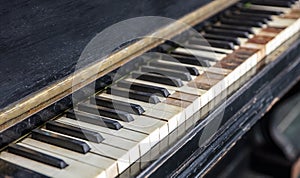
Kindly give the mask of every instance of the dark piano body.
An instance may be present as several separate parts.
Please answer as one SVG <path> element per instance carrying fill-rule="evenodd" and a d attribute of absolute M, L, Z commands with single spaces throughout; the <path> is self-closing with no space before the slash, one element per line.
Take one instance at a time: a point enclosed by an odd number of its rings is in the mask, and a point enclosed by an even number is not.
<path fill-rule="evenodd" d="M 146 16 L 159 16 L 177 19 L 210 2 L 209 0 L 189 1 L 178 0 L 158 1 L 149 1 L 145 0 L 135 1 L 111 1 L 107 0 L 97 1 L 36 1 L 18 0 L 8 1 L 0 2 L 0 27 L 1 31 L 0 38 L 0 84 L 0 109 L 4 108 L 10 104 L 64 78 L 73 72 L 77 61 L 85 45 L 98 33 L 107 27 L 120 21 L 135 17 Z M 280 47 L 281 51 L 280 55 L 272 54 L 264 60 L 273 61 L 271 65 L 257 66 L 258 72 L 240 88 L 227 98 L 226 102 L 212 110 L 206 118 L 201 120 L 170 148 L 156 160 L 150 162 L 148 166 L 137 175 L 141 177 L 147 176 L 158 177 L 167 176 L 194 177 L 205 176 L 210 177 L 221 176 L 234 177 L 235 173 L 225 171 L 230 169 L 237 170 L 227 165 L 232 164 L 237 168 L 239 163 L 237 155 L 244 154 L 249 141 L 254 138 L 255 133 L 268 128 L 260 120 L 278 100 L 282 98 L 300 79 L 300 44 L 299 33 L 292 38 Z M 33 129 L 72 106 L 72 97 L 69 95 L 27 119 L 2 132 L 0 136 L 0 146 L 3 147 L 28 133 Z M 210 134 L 205 143 L 199 143 L 199 139 L 205 128 L 209 126 L 222 115 L 221 125 L 216 132 Z M 26 176 L 27 172 L 17 173 L 22 168 L 16 167 L 14 176 Z M 112 78 L 105 76 L 100 79 L 105 83 L 109 83 Z M 0 162 L 0 169 L 4 170 L 5 164 Z M 125 173 L 119 177 L 129 176 Z M 199 25 L 205 25 L 205 21 Z M 267 171 L 266 175 L 270 175 Z"/>

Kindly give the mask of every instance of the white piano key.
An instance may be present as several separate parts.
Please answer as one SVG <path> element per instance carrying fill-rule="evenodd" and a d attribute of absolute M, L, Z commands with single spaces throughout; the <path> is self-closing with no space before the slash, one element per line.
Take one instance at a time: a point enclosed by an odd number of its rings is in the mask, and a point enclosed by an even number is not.
<path fill-rule="evenodd" d="M 248 40 L 247 38 L 243 38 L 239 37 L 238 39 L 241 43 L 242 44 L 246 43 Z M 254 33 L 258 33 L 258 29 L 260 30 L 260 28 L 254 28 L 253 27 Z"/>
<path fill-rule="evenodd" d="M 182 107 L 186 110 L 185 115 L 186 113 L 186 119 L 190 118 L 195 112 L 199 110 L 201 106 L 200 105 L 200 101 L 199 96 L 195 95 L 188 94 L 186 93 L 177 92 L 169 96 L 169 98 L 173 98 L 180 101 L 185 101 L 191 104 L 188 106 L 186 106 Z"/>
<path fill-rule="evenodd" d="M 196 56 L 203 57 L 211 58 L 219 61 L 219 60 L 223 59 L 226 55 L 224 54 L 220 54 L 212 52 L 200 50 L 185 48 L 177 48 L 173 51 L 176 52 L 184 54 L 192 54 Z"/>
<path fill-rule="evenodd" d="M 98 155 L 89 152 L 85 154 L 83 154 L 72 151 L 65 149 L 49 144 L 35 140 L 30 138 L 25 139 L 20 142 L 23 144 L 29 145 L 36 148 L 44 150 L 48 152 L 54 153 L 58 155 L 72 159 L 83 163 L 89 165 L 105 170 L 107 178 L 108 177 L 114 177 L 118 175 L 118 173 L 117 164 L 115 160 L 111 159 Z"/>
<path fill-rule="evenodd" d="M 273 11 L 281 11 L 285 13 L 287 13 L 291 10 L 290 8 L 282 7 L 270 6 L 258 5 L 254 5 L 252 4 L 247 8 L 257 10 Z"/>
<path fill-rule="evenodd" d="M 268 23 L 268 26 L 271 27 L 280 28 L 284 28 L 289 26 L 293 24 L 296 20 L 294 19 L 290 19 L 278 17 L 274 17 L 273 20 Z"/>
<path fill-rule="evenodd" d="M 294 23 L 293 23 L 286 28 L 282 31 L 272 40 L 267 44 L 265 48 L 266 54 L 267 55 L 269 54 L 278 47 L 285 41 L 289 38 L 294 34 L 300 30 L 300 19 L 294 20 Z"/>
<path fill-rule="evenodd" d="M 191 49 L 195 48 L 201 50 L 201 49 L 206 50 L 211 50 L 211 52 L 214 52 L 215 51 L 228 54 L 233 52 L 233 50 L 220 48 L 213 47 L 207 46 L 203 46 L 195 44 L 190 44 L 188 43 L 184 45 L 184 48 L 187 49 Z"/>

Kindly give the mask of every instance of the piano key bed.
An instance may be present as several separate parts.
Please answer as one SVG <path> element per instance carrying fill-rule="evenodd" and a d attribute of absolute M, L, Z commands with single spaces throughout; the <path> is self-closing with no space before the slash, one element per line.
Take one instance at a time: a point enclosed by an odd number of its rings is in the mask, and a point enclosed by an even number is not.
<path fill-rule="evenodd" d="M 207 47 L 193 35 L 188 36 L 183 43 L 183 45 L 165 44 L 161 53 L 145 59 L 143 64 L 138 69 L 124 76 L 110 86 L 81 102 L 61 115 L 48 122 L 43 126 L 32 131 L 29 135 L 10 145 L 0 154 L 1 168 L 0 174 L 9 174 L 4 169 L 17 170 L 25 175 L 40 177 L 115 177 L 121 174 L 135 175 L 143 169 L 152 161 L 156 159 L 169 148 L 194 125 L 202 120 L 212 110 L 221 103 L 255 73 L 256 67 L 264 57 L 268 55 L 288 39 L 300 30 L 300 16 L 299 1 L 257 1 L 253 0 L 251 4 L 240 4 L 221 14 L 219 20 L 198 30 L 212 47 Z"/>

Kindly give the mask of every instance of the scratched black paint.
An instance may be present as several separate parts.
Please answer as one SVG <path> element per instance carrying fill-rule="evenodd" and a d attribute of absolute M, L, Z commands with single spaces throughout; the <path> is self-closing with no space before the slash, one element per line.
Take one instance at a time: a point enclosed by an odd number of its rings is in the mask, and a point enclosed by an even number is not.
<path fill-rule="evenodd" d="M 56 81 L 71 73 L 81 52 L 87 43 L 98 33 L 105 28 L 119 21 L 134 17 L 145 16 L 160 16 L 172 18 L 178 18 L 210 1 L 208 0 L 151 0 L 128 0 L 124 1 L 108 0 L 91 0 L 87 1 L 81 0 L 55 0 L 49 1 L 43 0 L 39 1 L 29 0 L 4 0 L 0 2 L 0 109 L 15 101 Z"/>

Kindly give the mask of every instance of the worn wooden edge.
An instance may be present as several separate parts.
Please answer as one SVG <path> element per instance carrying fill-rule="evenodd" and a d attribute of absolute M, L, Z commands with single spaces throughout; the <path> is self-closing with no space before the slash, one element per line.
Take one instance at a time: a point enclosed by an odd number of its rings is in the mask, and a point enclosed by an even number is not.
<path fill-rule="evenodd" d="M 67 96 L 73 92 L 89 84 L 99 78 L 128 62 L 138 56 L 164 42 L 162 39 L 169 39 L 185 31 L 189 26 L 193 26 L 205 20 L 226 8 L 238 2 L 240 0 L 216 0 L 182 17 L 178 21 L 161 28 L 149 36 L 161 38 L 144 38 L 113 54 L 101 61 L 76 72 L 53 84 L 23 98 L 16 102 L 11 104 L 3 109 L 0 113 L 0 130 L 1 132 L 19 122 L 49 106 L 59 100 Z"/>

